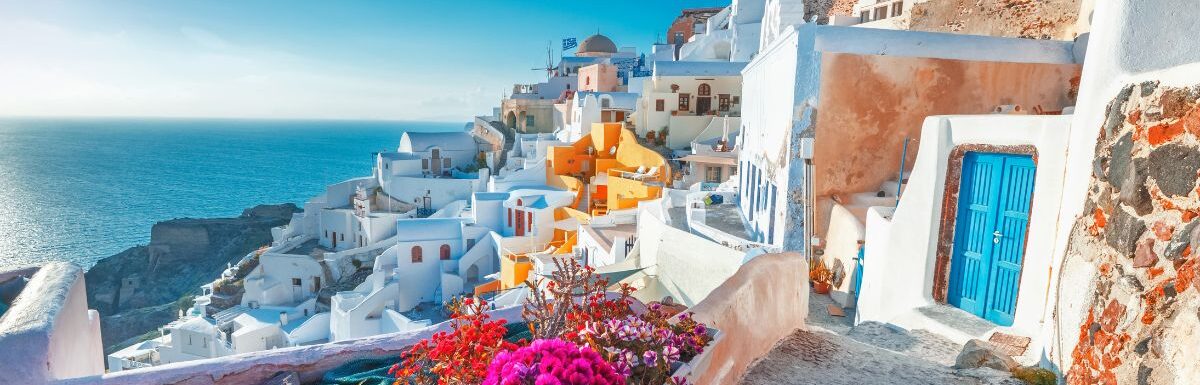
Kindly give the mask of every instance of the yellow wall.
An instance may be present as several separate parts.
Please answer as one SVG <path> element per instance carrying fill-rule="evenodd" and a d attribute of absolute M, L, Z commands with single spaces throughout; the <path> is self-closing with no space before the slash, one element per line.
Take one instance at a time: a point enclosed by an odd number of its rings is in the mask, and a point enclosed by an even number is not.
<path fill-rule="evenodd" d="M 501 267 L 500 282 L 501 290 L 507 290 L 522 285 L 528 278 L 529 272 L 532 268 L 532 264 L 524 257 L 509 255 L 500 258 L 501 262 Z"/>

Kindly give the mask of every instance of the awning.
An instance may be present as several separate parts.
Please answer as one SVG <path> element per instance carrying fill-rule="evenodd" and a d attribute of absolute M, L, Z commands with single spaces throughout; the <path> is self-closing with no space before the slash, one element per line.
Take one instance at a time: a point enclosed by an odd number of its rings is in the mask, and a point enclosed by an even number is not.
<path fill-rule="evenodd" d="M 685 156 L 684 157 L 675 159 L 676 161 L 713 164 L 717 164 L 731 166 L 735 166 L 737 162 L 736 158 L 732 158 L 693 154 Z"/>

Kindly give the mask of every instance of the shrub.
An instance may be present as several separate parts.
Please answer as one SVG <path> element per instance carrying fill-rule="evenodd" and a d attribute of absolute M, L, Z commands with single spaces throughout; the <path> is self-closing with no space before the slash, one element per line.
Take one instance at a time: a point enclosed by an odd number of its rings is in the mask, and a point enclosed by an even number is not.
<path fill-rule="evenodd" d="M 487 374 L 487 364 L 499 353 L 514 350 L 519 345 L 503 340 L 507 330 L 504 320 L 489 321 L 490 316 L 485 313 L 489 309 L 485 301 L 468 298 L 454 300 L 448 306 L 451 310 L 451 332 L 436 332 L 431 338 L 420 341 L 401 356 L 401 362 L 389 369 L 389 374 L 396 375 L 395 385 L 408 384 L 426 385 L 431 384 L 476 384 L 481 382 Z"/>
<path fill-rule="evenodd" d="M 1032 385 L 1057 385 L 1057 375 L 1053 372 L 1044 368 L 1034 367 L 1018 367 L 1012 371 L 1013 377 Z"/>

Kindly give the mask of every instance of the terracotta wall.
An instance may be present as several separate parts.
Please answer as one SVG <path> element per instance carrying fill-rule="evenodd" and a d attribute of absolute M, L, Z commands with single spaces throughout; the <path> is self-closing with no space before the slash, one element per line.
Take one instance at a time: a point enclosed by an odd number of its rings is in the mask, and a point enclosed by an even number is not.
<path fill-rule="evenodd" d="M 989 113 L 1001 104 L 1017 104 L 1029 109 L 1039 105 L 1046 110 L 1059 110 L 1074 103 L 1068 92 L 1078 80 L 1081 66 L 1073 64 L 1047 64 L 984 62 L 910 57 L 825 53 L 822 58 L 818 110 L 816 117 L 816 147 L 814 155 L 814 189 L 819 201 L 816 214 L 816 234 L 824 234 L 829 212 L 828 198 L 834 194 L 874 191 L 884 182 L 897 177 L 904 139 L 910 137 L 906 168 L 911 168 L 919 146 L 920 129 L 925 118 L 932 115 L 973 114 Z"/>
<path fill-rule="evenodd" d="M 731 277 L 691 308 L 697 320 L 719 329 L 724 336 L 709 348 L 707 361 L 692 369 L 690 381 L 697 384 L 734 384 L 746 373 L 753 362 L 769 353 L 777 342 L 797 329 L 804 327 L 808 311 L 809 291 L 806 260 L 799 253 L 789 253 L 759 255 L 745 264 Z"/>

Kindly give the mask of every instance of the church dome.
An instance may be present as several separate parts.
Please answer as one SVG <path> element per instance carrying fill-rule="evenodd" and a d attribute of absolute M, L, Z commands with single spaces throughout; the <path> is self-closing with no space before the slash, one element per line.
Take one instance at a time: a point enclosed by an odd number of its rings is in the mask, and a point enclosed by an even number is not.
<path fill-rule="evenodd" d="M 577 54 L 613 54 L 617 52 L 617 48 L 614 42 L 607 37 L 599 34 L 595 34 L 585 39 L 578 47 Z"/>

